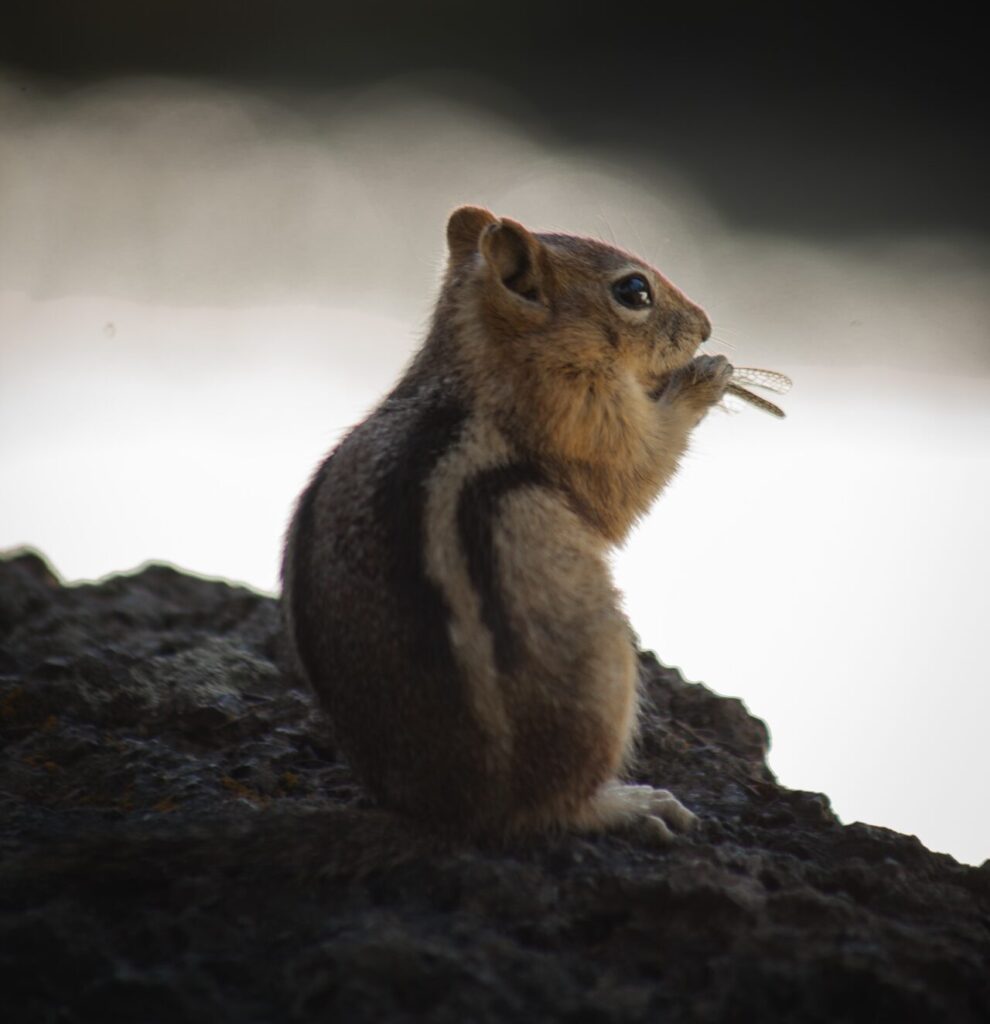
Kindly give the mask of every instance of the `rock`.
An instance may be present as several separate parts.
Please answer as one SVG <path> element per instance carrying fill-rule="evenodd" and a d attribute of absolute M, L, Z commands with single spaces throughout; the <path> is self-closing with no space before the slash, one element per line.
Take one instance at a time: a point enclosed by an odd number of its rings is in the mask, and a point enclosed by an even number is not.
<path fill-rule="evenodd" d="M 156 565 L 93 585 L 63 586 L 39 555 L 23 552 L 0 563 L 0 996 L 6 1019 L 20 1021 L 443 1021 L 690 1022 L 990 1021 L 990 864 L 969 868 L 889 830 L 837 821 L 825 796 L 784 790 L 766 767 L 767 730 L 738 701 L 717 696 L 643 653 L 644 725 L 637 779 L 669 786 L 704 819 L 697 834 L 659 852 L 623 836 L 561 836 L 498 848 L 440 843 L 372 808 L 335 754 L 332 732 L 307 691 L 279 666 L 279 618 L 272 598 Z"/>

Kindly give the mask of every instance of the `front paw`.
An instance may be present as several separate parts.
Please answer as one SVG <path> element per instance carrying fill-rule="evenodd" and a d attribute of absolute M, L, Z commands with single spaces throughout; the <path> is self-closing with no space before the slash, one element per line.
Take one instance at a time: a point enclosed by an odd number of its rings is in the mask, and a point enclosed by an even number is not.
<path fill-rule="evenodd" d="M 687 405 L 701 414 L 721 400 L 732 377 L 733 368 L 724 355 L 713 356 L 701 355 L 672 373 L 659 397 L 660 403 L 668 405 Z"/>

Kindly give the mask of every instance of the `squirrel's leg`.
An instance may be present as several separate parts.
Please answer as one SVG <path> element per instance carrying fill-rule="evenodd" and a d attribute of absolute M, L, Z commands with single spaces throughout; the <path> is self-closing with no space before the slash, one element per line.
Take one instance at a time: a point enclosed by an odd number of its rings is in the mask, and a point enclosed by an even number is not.
<path fill-rule="evenodd" d="M 568 829 L 580 831 L 641 830 L 658 841 L 669 841 L 673 830 L 689 828 L 695 817 L 665 790 L 621 784 L 618 779 L 633 746 L 636 727 L 638 665 L 628 623 L 612 581 L 603 540 L 581 520 L 559 494 L 547 488 L 528 486 L 504 494 L 492 529 L 494 574 L 482 589 L 488 595 L 489 621 L 497 623 L 503 669 L 497 674 L 505 715 L 503 747 L 510 751 L 510 810 L 505 824 L 509 831 Z"/>
<path fill-rule="evenodd" d="M 688 831 L 696 825 L 698 818 L 668 791 L 645 785 L 634 785 L 613 781 L 601 787 L 575 818 L 574 824 L 577 828 L 589 831 L 628 830 L 637 832 L 663 845 L 673 840 L 675 831 Z"/>

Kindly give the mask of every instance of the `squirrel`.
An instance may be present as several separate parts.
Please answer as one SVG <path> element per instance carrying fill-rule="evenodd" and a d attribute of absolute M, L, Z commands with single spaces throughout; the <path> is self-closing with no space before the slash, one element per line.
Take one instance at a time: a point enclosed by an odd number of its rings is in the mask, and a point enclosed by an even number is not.
<path fill-rule="evenodd" d="M 324 460 L 298 500 L 284 547 L 282 607 L 289 648 L 332 721 L 339 743 L 357 778 L 380 806 L 438 829 L 473 835 L 634 829 L 664 843 L 696 824 L 697 817 L 666 790 L 620 782 L 637 738 L 637 649 L 606 560 L 675 472 L 692 430 L 725 392 L 733 371 L 724 356 L 695 355 L 712 330 L 706 314 L 649 264 L 598 239 L 537 232 L 478 207 L 457 208 L 447 223 L 448 263 L 428 335 L 394 389 Z"/>

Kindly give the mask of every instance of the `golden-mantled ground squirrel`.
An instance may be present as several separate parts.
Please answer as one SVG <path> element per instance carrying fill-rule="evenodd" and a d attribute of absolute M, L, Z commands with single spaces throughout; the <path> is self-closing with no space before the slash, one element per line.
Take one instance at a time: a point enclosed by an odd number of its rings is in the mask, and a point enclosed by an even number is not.
<path fill-rule="evenodd" d="M 392 392 L 327 458 L 302 494 L 289 530 L 282 569 L 286 629 L 302 670 L 325 705 L 352 769 L 380 804 L 445 829 L 482 835 L 553 829 L 600 830 L 635 826 L 664 841 L 696 817 L 665 790 L 623 784 L 619 778 L 634 742 L 637 712 L 637 656 L 606 558 L 673 475 L 691 430 L 723 395 L 733 370 L 724 357 L 694 356 L 711 331 L 707 316 L 649 264 L 599 241 L 559 234 L 537 234 L 481 208 L 455 210 L 447 226 L 449 264 L 427 339 Z"/>

